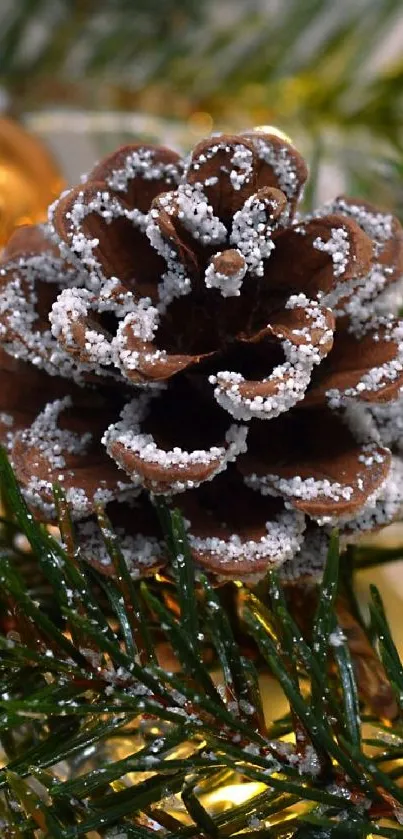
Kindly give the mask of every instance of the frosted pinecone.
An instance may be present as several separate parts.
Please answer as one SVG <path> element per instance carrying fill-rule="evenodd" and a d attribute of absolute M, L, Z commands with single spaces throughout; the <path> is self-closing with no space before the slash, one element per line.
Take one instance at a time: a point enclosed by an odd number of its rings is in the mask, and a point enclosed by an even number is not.
<path fill-rule="evenodd" d="M 253 131 L 237 136 L 218 135 L 199 143 L 186 161 L 168 149 L 140 144 L 123 147 L 98 164 L 82 184 L 62 194 L 50 209 L 48 225 L 19 229 L 8 244 L 1 267 L 0 318 L 2 381 L 0 428 L 30 507 L 44 521 L 55 519 L 52 485 L 57 481 L 64 487 L 86 557 L 106 573 L 112 573 L 93 515 L 97 505 L 106 506 L 133 574 L 151 573 L 167 561 L 152 501 L 160 494 L 182 510 L 195 563 L 223 578 L 259 579 L 270 567 L 283 565 L 287 579 L 319 568 L 331 527 L 338 525 L 345 541 L 392 521 L 402 508 L 403 468 L 399 452 L 403 415 L 400 395 L 403 384 L 403 323 L 395 318 L 402 295 L 403 236 L 398 220 L 362 202 L 339 198 L 308 216 L 296 211 L 308 170 L 294 146 L 274 135 Z"/>

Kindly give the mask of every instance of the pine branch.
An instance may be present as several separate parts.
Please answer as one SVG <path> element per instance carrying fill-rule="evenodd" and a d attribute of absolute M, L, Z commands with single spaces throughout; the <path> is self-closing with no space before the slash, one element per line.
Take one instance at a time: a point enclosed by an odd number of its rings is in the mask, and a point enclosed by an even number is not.
<path fill-rule="evenodd" d="M 179 608 L 171 611 L 157 582 L 140 585 L 131 578 L 105 516 L 100 510 L 100 526 L 116 568 L 116 581 L 106 580 L 87 569 L 76 546 L 74 529 L 61 491 L 55 490 L 64 545 L 56 541 L 30 515 L 6 458 L 2 452 L 0 470 L 8 517 L 5 532 L 13 535 L 17 526 L 32 545 L 32 561 L 39 565 L 58 608 L 52 612 L 31 598 L 12 548 L 3 532 L 0 594 L 8 610 L 0 620 L 4 632 L 0 639 L 0 738 L 6 766 L 0 772 L 0 807 L 5 837 L 60 837 L 74 839 L 95 830 L 100 837 L 124 836 L 145 839 L 159 834 L 170 839 L 197 837 L 231 837 L 247 828 L 254 839 L 269 835 L 279 837 L 402 836 L 403 789 L 400 785 L 403 730 L 400 715 L 387 726 L 372 714 L 369 719 L 359 698 L 352 657 L 337 622 L 336 602 L 340 592 L 338 537 L 332 540 L 310 640 L 303 636 L 289 610 L 276 573 L 269 573 L 270 609 L 247 589 L 240 587 L 243 620 L 288 699 L 288 712 L 281 720 L 271 720 L 262 700 L 257 673 L 235 639 L 230 615 L 224 608 L 223 593 L 204 576 L 196 579 L 180 513 L 160 508 L 166 541 L 173 560 L 172 590 Z M 403 692 L 403 669 L 378 592 L 372 591 L 371 628 L 399 706 Z M 246 800 L 217 808 L 214 798 L 223 786 L 236 785 L 241 789 L 254 784 Z M 181 667 L 174 674 L 165 666 L 161 656 L 161 636 Z M 217 665 L 214 678 L 204 656 L 209 645 L 215 648 Z"/>

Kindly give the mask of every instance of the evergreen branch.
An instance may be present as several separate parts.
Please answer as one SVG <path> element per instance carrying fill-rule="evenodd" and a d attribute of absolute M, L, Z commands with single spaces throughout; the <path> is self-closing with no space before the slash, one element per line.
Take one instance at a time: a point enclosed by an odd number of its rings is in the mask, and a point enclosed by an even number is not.
<path fill-rule="evenodd" d="M 403 794 L 400 784 L 403 729 L 399 718 L 389 724 L 366 714 L 357 687 L 350 647 L 337 626 L 336 601 L 345 578 L 339 579 L 337 537 L 333 537 L 310 638 L 303 636 L 289 610 L 277 576 L 272 571 L 267 579 L 268 605 L 242 586 L 236 588 L 247 628 L 288 699 L 288 713 L 279 720 L 266 720 L 256 670 L 240 648 L 221 592 L 203 575 L 196 581 L 183 521 L 162 509 L 161 519 L 174 563 L 172 590 L 179 611 L 172 612 L 163 597 L 164 586 L 155 581 L 139 589 L 130 577 L 119 544 L 103 512 L 99 512 L 100 527 L 117 574 L 114 581 L 89 572 L 76 547 L 74 529 L 61 490 L 55 490 L 63 539 L 63 547 L 31 517 L 4 455 L 0 465 L 7 505 L 7 532 L 13 540 L 16 528 L 22 529 L 32 545 L 32 562 L 38 562 L 54 594 L 53 611 L 47 611 L 26 591 L 12 543 L 6 545 L 7 557 L 0 566 L 0 590 L 14 623 L 13 637 L 0 636 L 0 736 L 6 766 L 0 772 L 0 812 L 6 836 L 33 839 L 39 829 L 46 836 L 74 839 L 95 830 L 104 838 L 120 835 L 144 839 L 159 833 L 166 839 L 185 839 L 202 835 L 229 839 L 248 827 L 250 837 L 278 836 L 315 837 L 326 831 L 328 836 L 398 836 Z M 378 592 L 372 590 L 371 621 L 385 668 L 398 698 L 403 694 L 403 669 Z M 259 792 L 240 804 L 215 809 L 211 792 L 220 793 L 221 785 L 260 783 Z M 162 636 L 180 667 L 174 674 L 164 666 L 159 645 Z M 219 673 L 213 676 L 205 660 L 206 638 L 216 650 Z M 362 723 L 370 719 L 372 735 L 362 739 Z M 182 813 L 180 822 L 169 804 L 171 795 Z M 60 762 L 71 767 L 69 776 L 60 775 Z M 124 741 L 124 754 L 116 750 L 117 736 Z M 290 731 L 295 740 L 282 739 Z"/>

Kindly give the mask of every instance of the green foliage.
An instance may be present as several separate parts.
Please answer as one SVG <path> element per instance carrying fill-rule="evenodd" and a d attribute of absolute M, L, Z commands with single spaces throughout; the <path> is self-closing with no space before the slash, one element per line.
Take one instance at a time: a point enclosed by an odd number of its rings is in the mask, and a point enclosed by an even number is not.
<path fill-rule="evenodd" d="M 0 79 L 12 91 L 22 93 L 32 104 L 38 94 L 33 81 L 49 78 L 82 84 L 84 79 L 103 75 L 109 84 L 117 83 L 122 92 L 141 91 L 157 84 L 171 92 L 165 114 L 175 116 L 176 99 L 180 90 L 180 111 L 183 115 L 183 99 L 189 103 L 190 109 L 207 108 L 212 114 L 244 118 L 245 112 L 265 114 L 264 121 L 303 131 L 317 139 L 329 125 L 348 133 L 361 127 L 401 147 L 402 59 L 389 62 L 385 38 L 402 22 L 400 0 L 363 0 L 353 3 L 343 0 L 336 4 L 330 0 L 287 0 L 283 3 L 233 0 L 223 4 L 218 15 L 211 0 L 202 4 L 190 0 L 30 0 L 15 3 L 5 0 L 0 9 Z"/>
<path fill-rule="evenodd" d="M 303 0 L 268 0 L 224 0 L 218 5 L 209 0 L 80 0 L 4 0 L 0 4 L 0 83 L 9 94 L 12 110 L 20 115 L 30 111 L 32 129 L 58 136 L 59 106 L 101 112 L 101 121 L 89 129 L 96 158 L 124 143 L 140 137 L 155 142 L 173 141 L 186 149 L 211 129 L 232 131 L 263 123 L 276 125 L 288 132 L 311 164 L 312 178 L 306 193 L 306 207 L 317 201 L 317 192 L 331 196 L 326 184 L 333 178 L 338 189 L 403 213 L 401 178 L 403 62 L 395 46 L 403 24 L 401 0 Z M 130 124 L 123 119 L 135 111 L 146 124 Z M 111 122 L 101 122 L 105 108 L 112 112 Z M 162 117 L 163 122 L 147 121 L 147 115 Z M 44 123 L 40 114 L 49 107 Z"/>
<path fill-rule="evenodd" d="M 4 0 L 0 5 L 0 82 L 10 94 L 14 109 L 37 111 L 50 104 L 152 113 L 174 122 L 174 133 L 181 125 L 180 144 L 189 145 L 212 128 L 234 130 L 257 124 L 276 124 L 289 133 L 310 161 L 313 175 L 307 196 L 307 205 L 315 200 L 315 182 L 333 178 L 335 165 L 341 177 L 340 188 L 401 212 L 403 208 L 401 180 L 403 62 L 396 50 L 389 55 L 390 38 L 403 27 L 402 0 L 318 0 L 250 1 L 226 0 L 218 5 L 209 0 L 90 0 Z M 103 138 L 105 149 L 96 149 L 99 154 L 129 139 L 117 125 L 113 138 Z M 188 128 L 187 118 L 201 114 L 202 121 Z M 169 125 L 162 123 L 160 134 L 170 133 Z"/>
<path fill-rule="evenodd" d="M 201 6 L 192 0 L 122 0 L 26 0 L 16 3 L 6 0 L 1 4 L 0 17 L 1 26 L 0 49 L 0 75 L 5 83 L 12 86 L 20 84 L 34 76 L 40 76 L 52 73 L 77 77 L 83 72 L 90 74 L 105 70 L 122 69 L 127 63 L 153 56 L 156 63 L 172 59 L 172 52 L 178 49 L 177 38 L 186 34 L 190 24 L 195 25 L 200 18 Z"/>
<path fill-rule="evenodd" d="M 269 696 L 263 702 L 257 670 L 237 641 L 220 592 L 204 575 L 196 580 L 180 514 L 159 508 L 174 571 L 167 599 L 165 585 L 131 580 L 107 519 L 100 511 L 100 526 L 117 571 L 115 580 L 100 577 L 83 563 L 61 490 L 56 491 L 63 545 L 31 517 L 3 452 L 0 461 L 3 495 L 8 512 L 3 524 L 0 564 L 0 595 L 3 604 L 0 643 L 0 736 L 4 767 L 0 772 L 0 815 L 4 837 L 72 839 L 82 836 L 187 839 L 194 836 L 230 837 L 244 830 L 254 839 L 266 837 L 332 837 L 399 836 L 403 803 L 402 775 L 403 727 L 399 716 L 389 727 L 372 716 L 363 719 L 348 645 L 338 627 L 334 605 L 338 589 L 338 547 L 336 534 L 332 540 L 310 641 L 303 637 L 289 611 L 275 572 L 270 572 L 268 582 L 270 609 L 244 587 L 236 589 L 242 601 L 243 619 L 263 658 L 283 689 L 290 708 L 280 720 L 270 720 Z M 401 707 L 403 692 L 403 668 L 389 629 L 379 592 L 372 591 L 371 620 L 385 668 Z M 40 602 L 29 591 L 31 583 L 12 544 L 17 527 L 30 542 L 32 557 L 52 594 Z M 217 809 L 209 797 L 222 786 L 258 782 L 251 797 Z M 169 668 L 160 656 L 168 646 L 177 663 Z M 206 651 L 215 650 L 216 677 L 206 663 Z"/>

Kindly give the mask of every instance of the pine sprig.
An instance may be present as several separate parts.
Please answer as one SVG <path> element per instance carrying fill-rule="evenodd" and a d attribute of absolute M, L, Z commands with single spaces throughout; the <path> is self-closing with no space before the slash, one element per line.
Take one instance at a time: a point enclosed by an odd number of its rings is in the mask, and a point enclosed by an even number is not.
<path fill-rule="evenodd" d="M 278 577 L 271 571 L 268 582 L 270 608 L 244 587 L 237 588 L 244 623 L 288 699 L 288 712 L 281 720 L 272 720 L 260 692 L 257 670 L 237 641 L 219 588 L 204 576 L 196 579 L 184 527 L 178 513 L 159 509 L 174 569 L 171 585 L 177 608 L 172 612 L 157 583 L 140 584 L 129 577 L 119 545 L 102 510 L 99 515 L 101 531 L 115 567 L 116 580 L 108 580 L 87 569 L 81 557 L 61 490 L 56 490 L 63 543 L 53 538 L 29 513 L 4 453 L 0 457 L 3 494 L 13 518 L 7 522 L 7 533 L 23 532 L 32 546 L 31 562 L 38 564 L 58 606 L 52 612 L 29 595 L 12 544 L 1 544 L 0 593 L 8 612 L 0 617 L 0 740 L 4 756 L 0 779 L 0 811 L 4 837 L 74 839 L 82 836 L 151 838 L 231 837 L 245 829 L 252 838 L 372 836 L 402 837 L 403 790 L 400 785 L 403 729 L 400 717 L 387 725 L 370 715 L 370 735 L 363 737 L 358 692 L 350 649 L 338 626 L 335 603 L 339 592 L 337 536 L 333 537 L 310 640 L 301 633 L 288 609 Z M 403 668 L 389 628 L 379 594 L 374 589 L 371 610 L 372 627 L 386 671 L 400 705 L 403 692 Z M 213 804 L 221 787 L 252 791 L 239 803 Z M 168 644 L 177 663 L 174 673 L 163 660 Z M 217 656 L 214 673 L 207 663 L 205 650 L 213 648 Z"/>

